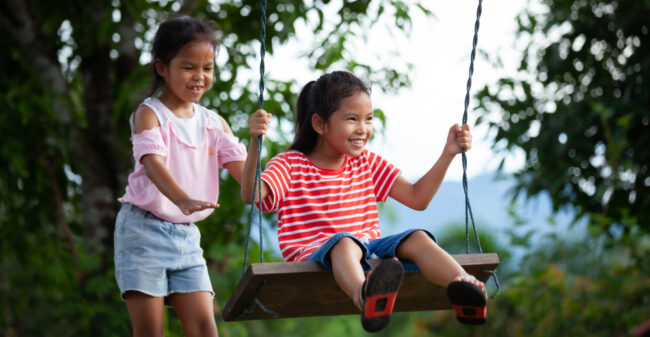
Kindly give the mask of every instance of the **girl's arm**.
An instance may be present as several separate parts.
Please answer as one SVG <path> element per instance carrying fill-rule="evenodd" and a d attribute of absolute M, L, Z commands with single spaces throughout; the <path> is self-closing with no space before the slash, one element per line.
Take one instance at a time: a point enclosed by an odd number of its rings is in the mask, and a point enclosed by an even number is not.
<path fill-rule="evenodd" d="M 448 168 L 456 154 L 460 153 L 463 148 L 467 150 L 471 148 L 472 137 L 469 129 L 469 125 L 466 124 L 462 126 L 455 124 L 450 129 L 445 147 L 440 157 L 427 173 L 425 173 L 414 185 L 401 175 L 400 175 L 395 182 L 389 193 L 389 196 L 403 204 L 413 209 L 422 210 L 426 209 L 439 188 L 443 180 Z"/>
<path fill-rule="evenodd" d="M 251 117 L 249 120 L 249 128 L 251 139 L 246 160 L 244 166 L 241 185 L 241 195 L 244 202 L 248 204 L 252 203 L 254 197 L 257 204 L 259 192 L 253 196 L 254 183 L 257 165 L 258 137 L 263 137 L 267 131 L 271 115 L 263 110 L 257 110 Z M 269 194 L 269 187 L 263 180 L 260 187 L 262 200 Z"/>
<path fill-rule="evenodd" d="M 149 178 L 160 191 L 164 195 L 171 201 L 180 208 L 183 214 L 188 215 L 194 212 L 209 208 L 216 208 L 219 204 L 191 199 L 187 194 L 180 186 L 165 166 L 163 157 L 156 154 L 149 154 L 142 157 L 141 161 Z M 148 107 L 144 106 L 135 113 L 135 128 L 134 132 L 137 133 L 160 126 L 159 122 L 154 112 Z"/>
<path fill-rule="evenodd" d="M 241 185 L 244 166 L 244 161 L 234 161 L 224 164 L 223 166 L 236 181 Z M 222 116 L 218 116 L 221 124 L 225 133 L 232 135 L 234 135 L 228 124 Z"/>
<path fill-rule="evenodd" d="M 227 163 L 223 165 L 224 168 L 228 170 L 229 174 L 241 185 L 242 183 L 243 173 L 245 162 L 243 161 L 233 161 Z"/>
<path fill-rule="evenodd" d="M 149 178 L 160 191 L 164 195 L 171 201 L 178 206 L 182 213 L 186 215 L 209 208 L 216 208 L 220 206 L 214 203 L 191 199 L 183 189 L 179 186 L 177 182 L 165 166 L 163 157 L 155 154 L 150 154 L 142 157 L 141 161 Z"/>

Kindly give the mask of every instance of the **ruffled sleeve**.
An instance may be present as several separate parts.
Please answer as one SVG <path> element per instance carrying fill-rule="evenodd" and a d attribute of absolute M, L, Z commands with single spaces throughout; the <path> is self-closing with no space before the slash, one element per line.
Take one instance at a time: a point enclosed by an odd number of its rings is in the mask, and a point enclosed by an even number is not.
<path fill-rule="evenodd" d="M 245 146 L 239 142 L 239 139 L 233 135 L 225 132 L 220 132 L 221 136 L 220 138 L 218 155 L 220 164 L 222 165 L 229 162 L 238 161 L 245 161 L 247 154 Z"/>
<path fill-rule="evenodd" d="M 145 130 L 140 133 L 132 135 L 131 140 L 132 142 L 134 159 L 139 163 L 143 156 L 149 154 L 156 154 L 165 157 L 168 155 L 169 150 L 167 144 L 165 144 L 160 127 L 156 127 L 156 128 Z"/>

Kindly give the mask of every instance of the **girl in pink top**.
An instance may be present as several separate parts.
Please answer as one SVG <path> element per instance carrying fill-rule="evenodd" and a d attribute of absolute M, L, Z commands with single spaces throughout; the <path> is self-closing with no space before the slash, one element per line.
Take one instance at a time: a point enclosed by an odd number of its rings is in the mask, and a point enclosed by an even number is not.
<path fill-rule="evenodd" d="M 149 97 L 136 110 L 131 118 L 133 153 L 135 160 L 135 170 L 129 177 L 125 195 L 119 199 L 123 204 L 116 221 L 115 236 L 115 267 L 116 279 L 130 316 L 135 336 L 163 336 L 164 304 L 172 305 L 181 320 L 186 336 L 218 336 L 213 307 L 214 294 L 200 246 L 200 232 L 193 223 L 207 217 L 218 207 L 219 183 L 219 168 L 225 168 L 240 183 L 246 153 L 244 148 L 233 135 L 225 120 L 213 112 L 196 103 L 213 83 L 215 54 L 218 42 L 213 31 L 206 23 L 185 16 L 171 19 L 161 24 L 155 36 L 152 51 L 154 81 Z"/>
<path fill-rule="evenodd" d="M 447 287 L 447 293 L 460 321 L 471 324 L 485 323 L 486 311 L 486 296 L 484 284 L 469 274 L 446 252 L 437 245 L 433 236 L 425 230 L 414 229 L 386 237 L 380 237 L 376 205 L 390 197 L 414 209 L 421 210 L 426 208 L 438 189 L 452 160 L 463 148 L 470 149 L 472 138 L 468 126 L 455 125 L 450 128 L 442 155 L 426 174 L 415 183 L 407 181 L 397 168 L 364 148 L 373 134 L 373 112 L 369 89 L 360 79 L 347 72 L 332 72 L 308 83 L 302 90 L 298 98 L 295 137 L 290 149 L 271 159 L 262 174 L 261 194 L 263 210 L 278 212 L 278 234 L 283 255 L 288 260 L 310 260 L 332 269 L 336 282 L 360 310 L 362 325 L 368 332 L 382 330 L 389 322 L 395 297 L 403 279 L 404 266 L 396 258 L 413 261 L 425 277 L 432 283 Z M 258 194 L 252 195 L 257 157 L 257 137 L 263 136 L 267 130 L 271 115 L 259 109 L 249 120 L 251 139 L 242 182 L 242 197 L 246 203 L 257 202 Z M 383 259 L 366 277 L 364 270 L 368 269 L 370 256 Z"/>

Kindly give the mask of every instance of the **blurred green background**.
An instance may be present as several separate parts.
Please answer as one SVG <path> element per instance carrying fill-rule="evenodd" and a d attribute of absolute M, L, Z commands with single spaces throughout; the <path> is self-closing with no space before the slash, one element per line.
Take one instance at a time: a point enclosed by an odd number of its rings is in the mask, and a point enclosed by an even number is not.
<path fill-rule="evenodd" d="M 513 180 L 512 203 L 502 205 L 509 214 L 508 244 L 498 243 L 495 233 L 483 233 L 484 250 L 499 252 L 502 262 L 499 272 L 503 288 L 499 296 L 489 302 L 489 320 L 486 326 L 469 327 L 458 324 L 450 311 L 394 314 L 389 327 L 376 336 L 630 336 L 634 327 L 650 318 L 650 179 L 648 168 L 650 161 L 650 54 L 650 1 L 544 0 L 531 2 L 517 18 L 517 41 L 522 46 L 517 74 L 476 90 L 478 123 L 490 127 L 494 151 L 525 153 L 525 164 L 514 173 L 501 172 L 502 178 Z M 1 32 L 0 89 L 3 104 L 0 118 L 0 334 L 4 336 L 129 336 L 130 322 L 113 276 L 112 236 L 117 205 L 133 165 L 130 147 L 128 117 L 149 86 L 148 47 L 158 23 L 176 12 L 216 22 L 223 42 L 214 89 L 205 95 L 201 103 L 217 111 L 231 123 L 236 134 L 247 143 L 247 116 L 257 108 L 257 70 L 261 3 L 247 0 L 235 1 L 36 1 L 4 0 L 0 5 Z M 409 64 L 368 65 L 345 51 L 352 37 L 366 38 L 375 23 L 390 19 L 396 34 L 409 34 L 413 14 L 435 17 L 424 2 L 392 0 L 360 1 L 284 1 L 268 1 L 267 51 L 271 53 L 296 38 L 296 25 L 307 21 L 319 38 L 306 56 L 314 73 L 345 68 L 388 92 L 410 86 Z M 224 174 L 219 211 L 199 224 L 214 289 L 218 325 L 221 336 L 364 336 L 357 316 L 223 323 L 220 312 L 238 281 L 242 265 L 248 211 L 237 197 L 239 188 L 233 179 Z M 554 211 L 571 210 L 574 225 L 556 226 L 552 216 L 545 221 L 554 229 L 536 237 L 514 201 L 548 194 Z M 266 78 L 266 110 L 273 114 L 279 130 L 291 129 L 294 105 L 301 83 Z M 287 148 L 291 132 L 279 132 L 265 142 L 265 159 Z M 449 224 L 451 229 L 438 234 L 452 251 L 464 244 L 464 226 Z M 167 336 L 182 336 L 182 329 L 173 311 L 168 309 L 165 327 Z M 498 69 L 504 64 L 498 55 L 483 55 Z M 265 260 L 280 260 L 270 248 Z M 484 3 L 496 10 L 505 3 Z M 380 106 L 375 115 L 385 122 Z M 250 259 L 259 261 L 255 248 Z M 521 252 L 511 261 L 513 251 Z"/>

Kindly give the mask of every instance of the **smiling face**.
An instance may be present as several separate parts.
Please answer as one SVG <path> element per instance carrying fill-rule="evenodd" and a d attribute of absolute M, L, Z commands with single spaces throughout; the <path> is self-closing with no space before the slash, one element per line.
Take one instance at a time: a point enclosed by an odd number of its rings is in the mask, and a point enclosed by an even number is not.
<path fill-rule="evenodd" d="M 203 42 L 191 42 L 185 45 L 173 59 L 167 65 L 159 59 L 156 60 L 156 69 L 159 75 L 164 78 L 165 84 L 163 92 L 161 96 L 161 100 L 172 105 L 179 105 L 197 102 L 208 89 L 212 83 L 214 75 L 214 48 L 208 41 Z"/>
<path fill-rule="evenodd" d="M 339 103 L 338 108 L 323 125 L 314 125 L 322 140 L 321 146 L 317 147 L 317 151 L 319 150 L 328 157 L 333 158 L 342 158 L 345 154 L 355 157 L 360 155 L 373 134 L 373 111 L 370 96 L 364 92 L 360 92 L 356 94 L 345 98 Z"/>

